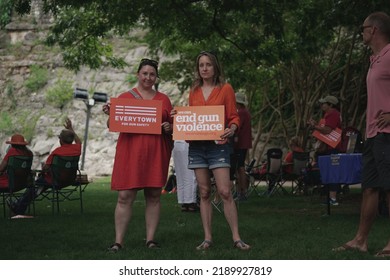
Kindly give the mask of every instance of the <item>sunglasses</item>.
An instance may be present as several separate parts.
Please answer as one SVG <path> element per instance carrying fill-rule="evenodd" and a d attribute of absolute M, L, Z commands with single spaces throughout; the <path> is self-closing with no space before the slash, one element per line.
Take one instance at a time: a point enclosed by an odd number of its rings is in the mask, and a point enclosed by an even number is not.
<path fill-rule="evenodd" d="M 146 58 L 142 58 L 140 63 L 142 64 L 143 63 L 149 63 L 155 65 L 156 67 L 158 66 L 158 62 L 155 60 L 150 59 Z"/>
<path fill-rule="evenodd" d="M 361 27 L 360 25 L 360 32 L 363 33 L 366 28 L 370 28 L 374 26 L 370 25 L 367 25 L 367 26 L 362 25 Z"/>

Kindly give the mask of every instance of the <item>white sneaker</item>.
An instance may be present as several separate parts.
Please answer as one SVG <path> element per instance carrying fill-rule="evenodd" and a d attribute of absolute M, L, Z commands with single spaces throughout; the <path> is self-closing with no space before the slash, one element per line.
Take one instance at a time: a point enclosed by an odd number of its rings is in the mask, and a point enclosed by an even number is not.
<path fill-rule="evenodd" d="M 331 204 L 329 205 L 335 206 L 339 205 L 339 204 L 336 199 L 330 199 L 329 203 Z"/>

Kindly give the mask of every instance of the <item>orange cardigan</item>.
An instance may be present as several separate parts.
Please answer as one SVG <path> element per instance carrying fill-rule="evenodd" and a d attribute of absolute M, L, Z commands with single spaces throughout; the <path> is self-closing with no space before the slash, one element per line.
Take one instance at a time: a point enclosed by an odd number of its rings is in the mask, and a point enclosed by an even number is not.
<path fill-rule="evenodd" d="M 225 122 L 229 127 L 234 124 L 239 128 L 240 123 L 240 119 L 236 107 L 236 102 L 235 95 L 234 91 L 232 87 L 229 83 L 225 83 L 222 87 L 215 87 L 212 91 L 207 101 L 203 98 L 203 93 L 200 87 L 195 88 L 195 89 L 190 91 L 189 100 L 189 106 L 206 106 L 225 105 Z"/>

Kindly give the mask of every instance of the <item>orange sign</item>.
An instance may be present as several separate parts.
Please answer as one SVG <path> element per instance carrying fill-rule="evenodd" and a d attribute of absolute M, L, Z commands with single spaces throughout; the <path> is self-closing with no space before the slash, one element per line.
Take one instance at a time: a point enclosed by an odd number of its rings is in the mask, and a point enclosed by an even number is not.
<path fill-rule="evenodd" d="M 225 121 L 224 110 L 225 112 L 224 106 L 220 105 L 221 106 L 197 106 L 175 107 L 177 113 L 174 117 L 173 132 L 173 140 L 221 140 L 220 136 L 223 134 L 225 128 L 224 119 Z"/>
<path fill-rule="evenodd" d="M 335 128 L 337 129 L 333 130 L 328 134 L 323 134 L 316 130 L 313 131 L 312 135 L 319 140 L 334 148 L 340 143 L 341 139 L 342 130 L 339 128 Z M 320 126 L 324 126 L 325 121 L 326 120 L 322 119 L 318 122 Z"/>
<path fill-rule="evenodd" d="M 155 100 L 130 99 L 126 98 L 111 98 L 109 125 L 109 130 L 115 132 L 123 132 L 149 134 L 161 134 L 162 128 L 161 129 L 162 117 L 162 102 Z"/>

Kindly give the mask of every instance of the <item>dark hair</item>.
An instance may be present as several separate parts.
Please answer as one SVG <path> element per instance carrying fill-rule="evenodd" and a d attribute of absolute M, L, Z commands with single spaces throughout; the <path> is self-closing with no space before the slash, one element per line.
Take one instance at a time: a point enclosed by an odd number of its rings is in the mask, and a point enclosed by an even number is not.
<path fill-rule="evenodd" d="M 151 66 L 155 69 L 157 77 L 159 77 L 158 72 L 158 62 L 155 60 L 150 59 L 146 58 L 142 58 L 144 59 L 141 59 L 137 72 L 138 74 L 139 72 L 143 66 L 147 65 Z"/>
<path fill-rule="evenodd" d="M 193 85 L 193 88 L 199 87 L 203 85 L 203 80 L 200 75 L 199 70 L 199 61 L 202 56 L 206 56 L 209 57 L 214 68 L 214 74 L 213 81 L 215 85 L 217 85 L 221 86 L 225 83 L 225 79 L 223 75 L 223 72 L 222 67 L 219 62 L 217 57 L 216 54 L 210 51 L 203 51 L 198 54 L 198 55 L 196 59 L 195 78 Z"/>
<path fill-rule="evenodd" d="M 61 141 L 67 144 L 72 144 L 75 138 L 75 133 L 72 131 L 68 129 L 63 129 L 60 134 L 59 137 Z"/>
<path fill-rule="evenodd" d="M 33 154 L 31 150 L 24 145 L 21 145 L 11 144 L 12 147 L 20 151 L 23 155 L 32 156 Z"/>
<path fill-rule="evenodd" d="M 386 36 L 389 41 L 390 41 L 390 16 L 383 12 L 374 12 L 367 17 L 368 22 L 378 28 L 382 34 L 383 33 Z"/>

